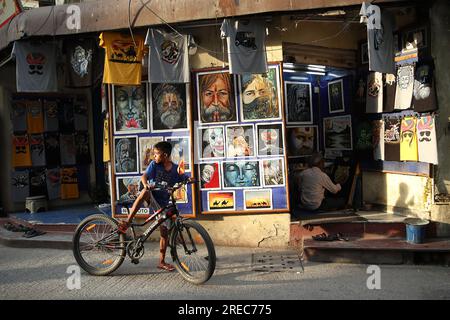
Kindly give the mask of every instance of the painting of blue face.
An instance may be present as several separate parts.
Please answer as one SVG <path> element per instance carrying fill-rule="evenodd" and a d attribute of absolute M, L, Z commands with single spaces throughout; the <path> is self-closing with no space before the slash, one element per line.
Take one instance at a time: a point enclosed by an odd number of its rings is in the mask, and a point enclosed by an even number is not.
<path fill-rule="evenodd" d="M 258 161 L 238 161 L 234 162 L 223 162 L 224 184 L 224 188 L 232 188 L 255 187 L 259 187 L 261 184 L 259 165 Z"/>

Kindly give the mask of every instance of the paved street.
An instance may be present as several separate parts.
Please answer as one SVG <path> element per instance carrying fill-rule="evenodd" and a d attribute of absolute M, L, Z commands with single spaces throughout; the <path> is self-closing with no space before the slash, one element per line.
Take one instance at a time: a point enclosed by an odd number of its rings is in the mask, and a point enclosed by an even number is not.
<path fill-rule="evenodd" d="M 275 299 L 450 299 L 450 267 L 401 265 L 397 266 L 381 266 L 381 289 L 369 290 L 366 283 L 369 276 L 366 265 L 311 263 L 304 263 L 304 273 L 299 263 L 281 272 L 256 272 L 252 260 L 252 254 L 277 256 L 280 252 L 261 249 L 216 247 L 218 259 L 216 272 L 209 282 L 201 286 L 192 285 L 183 280 L 177 273 L 167 273 L 156 269 L 158 247 L 156 243 L 150 243 L 143 260 L 136 266 L 127 261 L 111 276 L 97 278 L 81 272 L 81 288 L 72 290 L 67 289 L 68 267 L 76 263 L 70 250 L 15 248 L 0 246 L 0 299 L 181 299 L 228 299 L 232 300 L 247 299 L 256 300 Z"/>

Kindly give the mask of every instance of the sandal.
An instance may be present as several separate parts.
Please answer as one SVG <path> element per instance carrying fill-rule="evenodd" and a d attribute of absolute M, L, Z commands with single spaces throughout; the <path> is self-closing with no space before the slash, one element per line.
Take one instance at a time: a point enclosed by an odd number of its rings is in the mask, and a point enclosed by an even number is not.
<path fill-rule="evenodd" d="M 3 227 L 7 230 L 13 232 L 19 232 L 22 230 L 13 224 L 9 222 L 6 223 L 5 223 Z"/>
<path fill-rule="evenodd" d="M 170 272 L 174 271 L 175 269 L 175 267 L 169 264 L 161 264 L 156 268 Z"/>
<path fill-rule="evenodd" d="M 23 237 L 28 238 L 30 238 L 42 235 L 46 233 L 46 232 L 41 231 L 33 229 L 32 229 L 28 231 L 23 235 Z"/>

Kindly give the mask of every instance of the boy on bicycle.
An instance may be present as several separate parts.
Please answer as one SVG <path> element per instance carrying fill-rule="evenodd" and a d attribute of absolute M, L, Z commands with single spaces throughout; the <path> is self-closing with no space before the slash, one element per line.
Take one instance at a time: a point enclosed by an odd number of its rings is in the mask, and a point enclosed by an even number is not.
<path fill-rule="evenodd" d="M 182 160 L 179 165 L 174 164 L 170 158 L 172 146 L 168 141 L 161 141 L 154 145 L 154 160 L 150 163 L 145 172 L 141 177 L 141 181 L 143 188 L 134 202 L 129 215 L 126 221 L 122 221 L 119 225 L 120 232 L 125 233 L 141 205 L 145 200 L 155 211 L 167 205 L 170 200 L 170 196 L 166 190 L 151 190 L 156 184 L 167 183 L 167 186 L 170 187 L 189 178 L 184 173 L 184 164 Z M 158 268 L 163 270 L 170 271 L 174 271 L 174 266 L 165 262 L 166 251 L 168 244 L 168 223 L 171 220 L 167 220 L 165 223 L 161 224 L 160 229 L 161 238 L 160 239 L 160 255 Z"/>

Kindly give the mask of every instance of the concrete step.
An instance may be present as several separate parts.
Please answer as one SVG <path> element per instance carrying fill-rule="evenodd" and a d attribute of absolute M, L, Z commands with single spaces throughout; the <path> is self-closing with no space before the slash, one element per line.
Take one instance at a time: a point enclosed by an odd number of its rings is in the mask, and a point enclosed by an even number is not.
<path fill-rule="evenodd" d="M 348 241 L 317 241 L 310 238 L 303 239 L 304 258 L 309 261 L 326 262 L 352 263 L 373 264 L 434 264 L 450 266 L 450 238 L 427 238 L 424 243 L 418 244 L 408 244 L 404 238 L 375 239 L 365 239 L 350 237 Z M 296 244 L 301 247 L 301 243 Z"/>

